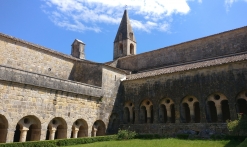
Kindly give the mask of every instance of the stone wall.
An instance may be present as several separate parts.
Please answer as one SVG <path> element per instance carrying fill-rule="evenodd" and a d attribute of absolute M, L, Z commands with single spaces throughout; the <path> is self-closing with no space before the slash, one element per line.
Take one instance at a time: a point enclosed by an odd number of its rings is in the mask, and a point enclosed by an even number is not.
<path fill-rule="evenodd" d="M 221 56 L 225 56 L 238 53 L 245 52 L 247 51 L 247 27 L 243 27 L 235 30 L 230 31 L 199 39 L 179 44 L 148 52 L 132 56 L 120 58 L 118 61 L 117 67 L 121 69 L 129 70 L 134 72 L 167 66 L 173 66 L 177 64 L 187 64 L 190 62 L 197 62 L 200 60 L 207 60 L 211 58 L 216 58 Z"/>
<path fill-rule="evenodd" d="M 99 119 L 98 114 L 100 108 L 100 104 L 98 101 L 87 96 L 54 90 L 21 84 L 10 82 L 0 81 L 0 114 L 6 117 L 8 123 L 8 127 L 7 142 L 12 142 L 13 140 L 14 132 L 17 124 L 20 119 L 26 116 L 36 116 L 41 123 L 41 140 L 45 140 L 47 128 L 49 123 L 53 118 L 58 117 L 64 119 L 67 125 L 67 137 L 70 138 L 71 130 L 73 123 L 78 119 L 83 119 L 87 122 L 89 130 L 89 136 L 91 136 L 91 129 L 94 122 Z M 105 118 L 104 122 L 107 123 L 106 120 Z"/>
<path fill-rule="evenodd" d="M 88 84 L 97 86 L 101 87 L 102 85 L 102 67 L 103 65 L 99 63 L 93 63 L 81 61 L 77 61 L 72 69 L 71 74 L 69 78 L 71 80 L 83 83 L 87 83 Z"/>
<path fill-rule="evenodd" d="M 74 61 L 68 58 L 62 56 L 30 45 L 1 36 L 0 37 L 0 64 L 15 68 L 24 70 L 25 71 L 33 72 L 41 74 L 59 78 L 64 79 L 68 79 L 71 73 L 71 71 L 74 65 Z"/>
<path fill-rule="evenodd" d="M 124 123 L 124 113 L 123 109 L 126 102 L 132 102 L 134 106 L 135 119 L 134 124 L 142 124 L 141 107 L 142 102 L 148 100 L 151 102 L 153 109 L 153 124 L 161 123 L 160 116 L 160 107 L 161 101 L 167 98 L 174 102 L 175 112 L 175 123 L 177 124 L 186 125 L 191 123 L 186 123 L 183 117 L 184 110 L 182 107 L 183 98 L 192 97 L 198 100 L 199 104 L 200 118 L 200 123 L 210 123 L 210 115 L 207 109 L 207 100 L 209 100 L 211 95 L 216 93 L 224 96 L 224 98 L 228 100 L 229 114 L 230 119 L 233 120 L 237 118 L 237 97 L 239 93 L 247 90 L 247 66 L 246 61 L 240 61 L 236 62 L 227 64 L 217 65 L 210 67 L 178 72 L 144 78 L 133 80 L 127 80 L 122 83 L 122 95 L 119 97 L 121 106 L 119 110 L 119 114 L 121 117 L 121 122 Z M 145 133 L 147 132 L 142 132 L 142 128 L 140 132 Z M 139 125 L 137 128 L 141 128 Z"/>

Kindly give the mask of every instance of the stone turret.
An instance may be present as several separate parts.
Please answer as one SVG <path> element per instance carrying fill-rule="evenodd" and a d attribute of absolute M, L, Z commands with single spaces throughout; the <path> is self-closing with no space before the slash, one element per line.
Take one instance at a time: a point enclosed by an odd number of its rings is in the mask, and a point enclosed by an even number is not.
<path fill-rule="evenodd" d="M 117 58 L 126 56 L 131 55 L 135 55 L 136 53 L 136 42 L 133 30 L 132 29 L 128 15 L 127 10 L 125 10 L 123 16 L 117 33 L 114 42 L 114 55 L 113 59 L 117 59 Z"/>
<path fill-rule="evenodd" d="M 71 53 L 72 56 L 80 59 L 85 59 L 85 52 L 84 54 L 85 44 L 83 42 L 77 39 L 75 39 L 71 46 L 72 46 Z"/>

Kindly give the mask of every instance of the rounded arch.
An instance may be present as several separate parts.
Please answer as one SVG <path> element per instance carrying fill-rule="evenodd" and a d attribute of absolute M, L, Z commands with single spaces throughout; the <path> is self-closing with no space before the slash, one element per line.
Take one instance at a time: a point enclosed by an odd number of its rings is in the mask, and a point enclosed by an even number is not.
<path fill-rule="evenodd" d="M 209 95 L 206 102 L 207 102 L 207 118 L 208 122 L 226 122 L 226 120 L 230 119 L 230 112 L 228 102 L 228 100 L 225 95 L 219 92 L 216 92 L 210 95 Z"/>
<path fill-rule="evenodd" d="M 134 116 L 135 118 L 134 114 L 135 116 L 134 109 L 134 103 L 130 101 L 126 101 L 124 105 L 124 114 L 123 119 L 125 123 L 134 123 Z"/>
<path fill-rule="evenodd" d="M 130 54 L 133 55 L 135 54 L 134 50 L 134 46 L 131 42 L 130 47 Z"/>
<path fill-rule="evenodd" d="M 199 123 L 200 121 L 200 110 L 199 103 L 198 99 L 195 96 L 189 95 L 187 96 L 182 99 L 181 106 L 181 118 L 183 122 L 187 123 L 191 122 L 195 123 Z"/>
<path fill-rule="evenodd" d="M 148 99 L 145 99 L 141 102 L 140 107 L 140 119 L 142 123 L 153 123 L 154 114 L 153 113 L 153 105 L 152 101 Z"/>
<path fill-rule="evenodd" d="M 54 118 L 50 121 L 48 125 L 47 130 L 46 140 L 50 140 L 59 139 L 67 138 L 67 124 L 65 120 L 63 118 L 59 117 L 56 117 Z"/>
<path fill-rule="evenodd" d="M 32 141 L 36 141 L 40 140 L 41 132 L 41 123 L 39 119 L 35 116 L 33 115 L 29 115 L 24 117 L 19 120 L 16 126 L 16 129 L 14 135 L 14 142 L 19 142 Z"/>
<path fill-rule="evenodd" d="M 96 120 L 93 125 L 92 128 L 92 137 L 99 136 L 104 136 L 105 134 L 106 129 L 105 124 L 102 120 Z"/>
<path fill-rule="evenodd" d="M 159 119 L 161 123 L 175 123 L 175 116 L 174 101 L 170 98 L 164 98 L 160 100 L 159 107 Z"/>
<path fill-rule="evenodd" d="M 245 91 L 241 91 L 236 97 L 236 103 L 237 113 L 241 113 L 247 115 L 247 90 L 243 90 Z"/>
<path fill-rule="evenodd" d="M 88 137 L 88 126 L 87 122 L 83 119 L 78 119 L 73 123 L 72 128 L 72 137 L 75 138 Z"/>
<path fill-rule="evenodd" d="M 1 114 L 0 115 L 0 143 L 5 143 L 6 141 L 8 126 L 8 122 L 5 116 Z"/>

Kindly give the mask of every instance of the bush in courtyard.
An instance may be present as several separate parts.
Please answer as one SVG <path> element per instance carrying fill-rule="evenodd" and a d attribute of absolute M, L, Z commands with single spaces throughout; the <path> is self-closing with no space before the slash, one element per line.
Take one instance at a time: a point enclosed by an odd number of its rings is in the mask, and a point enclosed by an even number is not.
<path fill-rule="evenodd" d="M 136 135 L 137 135 L 135 131 L 125 130 L 121 130 L 120 128 L 117 135 L 117 139 L 121 140 L 134 139 Z"/>
<path fill-rule="evenodd" d="M 243 114 L 238 114 L 238 119 L 233 121 L 227 121 L 227 127 L 230 132 L 235 135 L 246 135 L 247 129 L 247 116 Z"/>
<path fill-rule="evenodd" d="M 189 138 L 189 134 L 177 134 L 177 138 L 180 139 L 188 139 Z"/>

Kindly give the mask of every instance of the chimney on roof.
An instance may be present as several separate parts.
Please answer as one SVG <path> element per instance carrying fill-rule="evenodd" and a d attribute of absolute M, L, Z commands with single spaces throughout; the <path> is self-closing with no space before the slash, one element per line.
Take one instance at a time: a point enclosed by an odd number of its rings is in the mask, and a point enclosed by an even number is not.
<path fill-rule="evenodd" d="M 83 42 L 77 39 L 75 39 L 71 46 L 72 46 L 71 53 L 72 56 L 80 59 L 85 59 L 85 52 L 84 54 L 85 44 Z"/>

